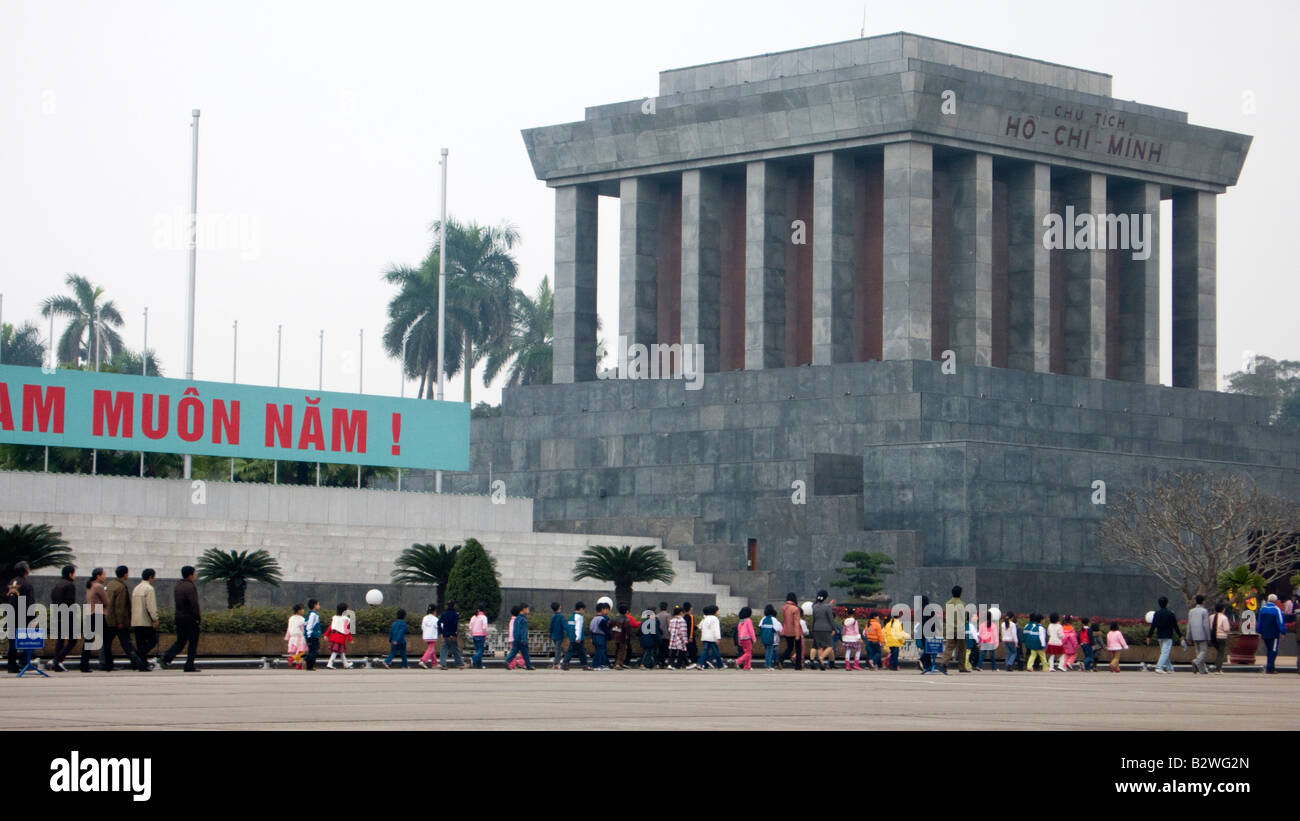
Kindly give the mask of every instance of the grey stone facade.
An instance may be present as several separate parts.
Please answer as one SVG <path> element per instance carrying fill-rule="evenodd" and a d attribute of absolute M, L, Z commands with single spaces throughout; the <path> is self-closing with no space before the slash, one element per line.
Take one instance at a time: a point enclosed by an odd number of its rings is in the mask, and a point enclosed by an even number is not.
<path fill-rule="evenodd" d="M 876 549 L 896 558 L 889 594 L 941 598 L 958 582 L 969 600 L 1120 616 L 1144 612 L 1158 591 L 1149 578 L 1100 561 L 1095 534 L 1105 506 L 1092 503 L 1095 481 L 1113 496 L 1171 469 L 1242 470 L 1278 492 L 1300 497 L 1300 439 L 1270 428 L 1261 401 L 1215 393 L 1215 197 L 1237 181 L 1251 137 L 1190 124 L 1185 113 L 1113 98 L 1109 75 L 902 33 L 661 72 L 659 97 L 588 108 L 582 121 L 523 131 L 535 175 L 557 191 L 555 385 L 506 390 L 501 418 L 474 421 L 471 472 L 448 478 L 453 491 L 486 492 L 489 471 L 515 495 L 531 497 L 539 530 L 650 533 L 755 605 L 828 585 L 843 553 Z M 571 237 L 594 237 L 596 196 L 621 197 L 620 332 L 634 342 L 700 341 L 707 351 L 745 351 L 723 368 L 706 361 L 702 391 L 669 381 L 592 382 L 594 251 L 571 252 Z M 1125 249 L 1044 245 L 1044 219 L 1069 207 L 1093 215 L 1119 211 L 1152 218 L 1151 257 L 1136 259 Z M 1159 294 L 1158 214 L 1161 200 L 1173 201 L 1173 294 Z M 1173 305 L 1173 388 L 1159 387 L 1159 308 L 1163 297 Z M 743 310 L 743 325 L 725 311 L 719 290 Z M 743 247 L 743 277 L 723 251 Z M 741 185 L 743 204 L 727 198 L 727 185 Z"/>
<path fill-rule="evenodd" d="M 1242 471 L 1273 491 L 1300 499 L 1300 436 L 1267 425 L 1265 402 L 1251 397 L 1073 376 L 959 365 L 956 374 L 944 374 L 938 362 L 898 361 L 710 374 L 699 391 L 687 391 L 681 381 L 603 382 L 518 388 L 505 392 L 502 417 L 473 421 L 471 473 L 443 475 L 452 492 L 486 492 L 488 463 L 511 495 L 533 497 L 536 526 L 540 530 L 651 533 L 754 605 L 828 584 L 843 553 L 856 549 L 885 551 L 899 563 L 886 592 L 902 601 L 917 593 L 938 597 L 960 582 L 977 601 L 996 601 L 1017 611 L 1053 608 L 1123 617 L 1146 611 L 1159 589 L 1133 569 L 1101 563 L 1095 530 L 1106 508 L 1092 503 L 1093 481 L 1104 481 L 1109 499 L 1157 474 L 1175 470 Z M 746 569 L 748 539 L 757 539 L 757 570 Z M 806 483 L 806 505 L 793 504 L 793 481 Z M 857 482 L 845 464 L 858 465 Z"/>

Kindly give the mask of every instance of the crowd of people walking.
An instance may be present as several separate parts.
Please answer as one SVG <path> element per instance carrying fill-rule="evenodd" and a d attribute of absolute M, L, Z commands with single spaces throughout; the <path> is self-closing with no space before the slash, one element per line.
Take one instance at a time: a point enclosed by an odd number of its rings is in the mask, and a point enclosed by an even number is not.
<path fill-rule="evenodd" d="M 1118 623 L 1098 624 L 1092 618 L 1056 613 L 1030 613 L 1024 623 L 1015 613 L 968 608 L 956 586 L 940 611 L 955 624 L 944 641 L 945 620 L 915 622 L 909 629 L 896 614 L 836 618 L 834 600 L 822 589 L 813 601 L 800 605 L 792 592 L 781 606 L 767 605 L 760 619 L 746 606 L 728 633 L 738 653 L 733 661 L 722 657 L 723 626 L 716 605 L 703 606 L 698 618 L 690 602 L 670 606 L 666 600 L 636 616 L 625 603 L 599 602 L 591 615 L 581 600 L 566 614 L 559 602 L 551 602 L 547 633 L 552 648 L 549 669 L 619 670 L 628 668 L 690 670 L 753 669 L 756 650 L 762 645 L 762 668 L 767 670 L 804 669 L 854 671 L 905 669 L 904 648 L 915 646 L 915 665 L 925 673 L 1000 671 L 1096 671 L 1101 648 L 1109 655 L 1108 669 L 1117 674 L 1129 644 Z M 1156 639 L 1162 651 L 1154 672 L 1170 673 L 1173 641 L 1193 642 L 1197 650 L 1193 673 L 1222 673 L 1231 623 L 1221 603 L 1210 613 L 1200 595 L 1189 616 L 1186 637 L 1163 596 L 1149 626 L 1146 642 Z M 416 665 L 424 669 L 461 669 L 467 666 L 460 653 L 457 604 L 451 601 L 443 611 L 430 604 L 421 626 L 425 648 Z M 529 604 L 514 606 L 503 631 L 507 642 L 506 669 L 537 669 L 530 654 Z M 313 670 L 315 657 L 309 623 L 306 644 L 302 641 L 298 606 L 286 634 L 291 662 Z M 489 631 L 485 606 L 479 605 L 468 623 L 474 650 L 468 667 L 482 668 Z M 405 611 L 399 611 L 389 633 L 390 652 L 381 665 L 408 667 Z M 332 623 L 331 650 L 341 653 L 350 636 L 342 602 Z M 313 613 L 319 605 L 314 599 L 307 605 Z M 929 600 L 922 598 L 923 612 L 928 610 Z M 1277 652 L 1275 640 L 1268 669 Z M 1207 653 L 1215 651 L 1212 666 Z M 1279 613 L 1277 625 L 1285 632 Z"/>
<path fill-rule="evenodd" d="M 112 579 L 107 579 L 106 568 L 94 567 L 83 584 L 86 611 L 103 613 L 103 626 L 98 650 L 91 649 L 85 640 L 62 635 L 56 637 L 54 653 L 46 668 L 60 673 L 69 671 L 64 663 L 80 642 L 82 646 L 79 667 L 80 672 L 111 671 L 116 667 L 112 646 L 117 643 L 131 670 L 148 672 L 160 667 L 167 668 L 180 653 L 186 653 L 183 671 L 197 671 L 195 662 L 200 622 L 200 607 L 194 566 L 184 566 L 173 593 L 176 640 L 162 655 L 151 660 L 150 656 L 158 647 L 159 609 L 154 583 L 156 572 L 151 568 L 145 568 L 134 588 L 129 586 L 129 567 L 122 565 L 115 568 Z M 77 603 L 77 567 L 68 564 L 61 569 L 60 578 L 51 589 L 50 602 L 54 606 L 71 607 Z M 27 562 L 15 564 L 16 577 L 9 583 L 7 602 L 15 608 L 20 600 L 32 603 L 36 601 Z M 19 673 L 16 643 L 10 640 L 7 658 L 8 673 Z"/>
<path fill-rule="evenodd" d="M 552 602 L 546 630 L 552 649 L 551 670 L 670 669 L 678 670 L 751 669 L 761 644 L 763 669 L 828 670 L 899 670 L 906 654 L 924 673 L 999 671 L 1095 671 L 1100 648 L 1109 655 L 1109 671 L 1117 673 L 1130 646 L 1118 623 L 1103 624 L 1061 613 L 1030 613 L 1023 622 L 1015 613 L 969 607 L 956 586 L 942 608 L 933 608 L 923 596 L 918 619 L 904 623 L 897 613 L 836 617 L 835 602 L 824 589 L 802 606 L 792 592 L 779 607 L 769 604 L 759 618 L 746 606 L 727 633 L 738 654 L 730 662 L 722 657 L 723 625 L 716 605 L 704 606 L 698 615 L 690 602 L 632 613 L 628 605 L 601 598 L 589 618 L 586 604 L 579 600 L 566 615 L 560 602 Z M 84 582 L 85 607 L 104 613 L 102 641 L 97 652 L 82 646 L 80 672 L 104 671 L 115 670 L 114 643 L 131 669 L 143 672 L 168 666 L 185 651 L 184 671 L 194 671 L 201 613 L 193 566 L 184 567 L 174 590 L 176 641 L 159 656 L 150 658 L 158 646 L 159 610 L 152 568 L 145 568 L 134 587 L 129 586 L 129 568 L 122 565 L 107 582 L 105 568 L 95 567 Z M 1184 630 L 1163 596 L 1151 615 L 1145 643 L 1158 642 L 1161 651 L 1153 672 L 1171 674 L 1173 642 L 1194 645 L 1193 673 L 1222 673 L 1232 623 L 1222 602 L 1209 609 L 1204 596 L 1197 596 Z M 347 651 L 357 634 L 356 613 L 343 601 L 330 614 L 323 613 L 317 599 L 293 606 L 284 637 L 289 666 L 304 670 L 353 668 Z M 460 647 L 461 616 L 454 601 L 442 608 L 430 603 L 419 627 L 425 647 L 415 664 L 422 669 L 462 669 L 468 665 Z M 513 606 L 504 629 L 507 669 L 536 670 L 530 651 L 529 604 Z M 1276 595 L 1270 595 L 1258 613 L 1258 630 L 1267 656 L 1266 672 L 1272 673 L 1287 623 Z M 490 635 L 487 605 L 480 603 L 467 621 L 469 667 L 482 669 Z M 409 668 L 407 611 L 399 609 L 388 633 L 389 651 L 380 666 Z M 51 605 L 72 606 L 77 600 L 77 569 L 69 564 L 51 591 Z M 34 600 L 28 565 L 19 563 L 7 593 L 11 602 Z M 47 669 L 62 672 L 78 641 L 59 636 Z M 7 660 L 10 673 L 19 672 L 15 642 L 10 641 Z M 329 655 L 324 664 L 318 664 L 324 642 Z"/>

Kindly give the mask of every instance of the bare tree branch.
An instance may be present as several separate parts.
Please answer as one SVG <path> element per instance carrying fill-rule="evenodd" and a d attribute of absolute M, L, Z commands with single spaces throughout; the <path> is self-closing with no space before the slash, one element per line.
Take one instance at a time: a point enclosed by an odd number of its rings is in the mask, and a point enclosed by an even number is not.
<path fill-rule="evenodd" d="M 1099 529 L 1103 559 L 1136 565 L 1182 595 L 1188 604 L 1199 594 L 1214 596 L 1220 574 L 1245 563 L 1270 582 L 1293 572 L 1300 556 L 1300 505 L 1264 492 L 1246 475 L 1181 472 L 1154 479 L 1138 490 L 1125 491 L 1108 508 L 1108 514 Z"/>

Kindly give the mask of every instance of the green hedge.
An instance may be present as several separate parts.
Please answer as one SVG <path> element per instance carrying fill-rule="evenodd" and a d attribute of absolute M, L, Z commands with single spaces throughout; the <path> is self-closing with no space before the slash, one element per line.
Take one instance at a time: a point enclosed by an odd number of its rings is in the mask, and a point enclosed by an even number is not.
<path fill-rule="evenodd" d="M 292 611 L 288 608 L 262 607 L 246 607 L 226 610 L 209 610 L 202 613 L 201 625 L 204 633 L 237 634 L 284 633 Z M 357 630 L 360 635 L 375 634 L 386 635 L 395 619 L 398 607 L 363 607 L 355 610 L 357 618 Z M 423 613 L 407 612 L 406 622 L 412 635 L 419 636 Z M 173 632 L 175 627 L 174 612 L 162 611 L 159 618 L 160 630 L 164 632 Z M 335 612 L 322 606 L 319 611 L 326 625 Z"/>
<path fill-rule="evenodd" d="M 284 633 L 291 610 L 287 608 L 261 607 L 246 607 L 229 610 L 209 610 L 202 614 L 202 632 L 229 634 Z M 397 607 L 356 608 L 358 634 L 364 635 L 375 634 L 386 635 L 396 617 Z M 1144 623 L 1121 625 L 1120 629 L 1130 645 L 1139 645 L 1146 637 L 1149 626 Z M 533 610 L 528 617 L 530 632 L 548 633 L 551 613 L 547 607 L 544 611 Z M 408 611 L 406 619 L 411 637 L 419 638 L 423 613 Z M 160 613 L 160 631 L 174 632 L 174 615 L 170 610 Z M 1094 646 L 1104 646 L 1106 633 L 1109 626 L 1108 622 L 1094 626 Z M 724 637 L 730 637 L 738 620 L 735 616 L 720 617 Z M 326 625 L 335 612 L 322 606 L 319 612 Z M 504 631 L 509 620 L 507 611 L 497 626 Z M 472 613 L 461 612 L 462 628 Z M 756 630 L 761 617 L 757 614 L 753 619 Z M 587 615 L 588 626 L 595 613 L 589 611 Z M 562 610 L 562 614 L 567 619 L 572 611 Z M 1024 619 L 1018 619 L 1022 627 L 1028 622 Z M 697 624 L 702 617 L 697 615 Z"/>

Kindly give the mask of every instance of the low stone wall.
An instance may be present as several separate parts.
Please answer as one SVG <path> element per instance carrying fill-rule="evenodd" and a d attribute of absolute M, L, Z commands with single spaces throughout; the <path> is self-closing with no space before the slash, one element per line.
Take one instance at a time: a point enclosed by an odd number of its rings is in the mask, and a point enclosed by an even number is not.
<path fill-rule="evenodd" d="M 388 602 L 422 610 L 429 600 L 427 592 L 414 593 L 389 585 L 395 559 L 413 543 L 462 544 L 469 536 L 480 540 L 495 560 L 503 588 L 521 591 L 533 604 L 554 593 L 569 607 L 574 596 L 595 598 L 611 590 L 604 582 L 572 580 L 574 562 L 590 545 L 662 545 L 661 539 L 644 535 L 534 533 L 531 499 L 505 498 L 500 504 L 485 496 L 209 482 L 198 491 L 189 481 L 0 471 L 0 523 L 49 523 L 71 544 L 82 579 L 91 567 L 129 566 L 133 587 L 145 567 L 157 570 L 159 602 L 166 608 L 171 601 L 171 582 L 206 549 L 243 550 L 265 549 L 280 562 L 285 581 L 279 589 L 250 583 L 247 604 L 290 605 L 314 597 L 331 607 L 340 600 L 360 605 L 368 588 L 379 587 Z M 673 584 L 642 584 L 640 590 L 655 601 L 662 597 L 717 602 L 725 612 L 735 612 L 745 602 L 731 599 L 730 591 L 671 549 L 666 552 L 676 575 Z M 224 585 L 202 586 L 203 607 L 226 607 Z M 54 578 L 57 569 L 38 570 L 35 578 Z M 41 586 L 37 598 L 48 602 L 48 586 Z"/>

